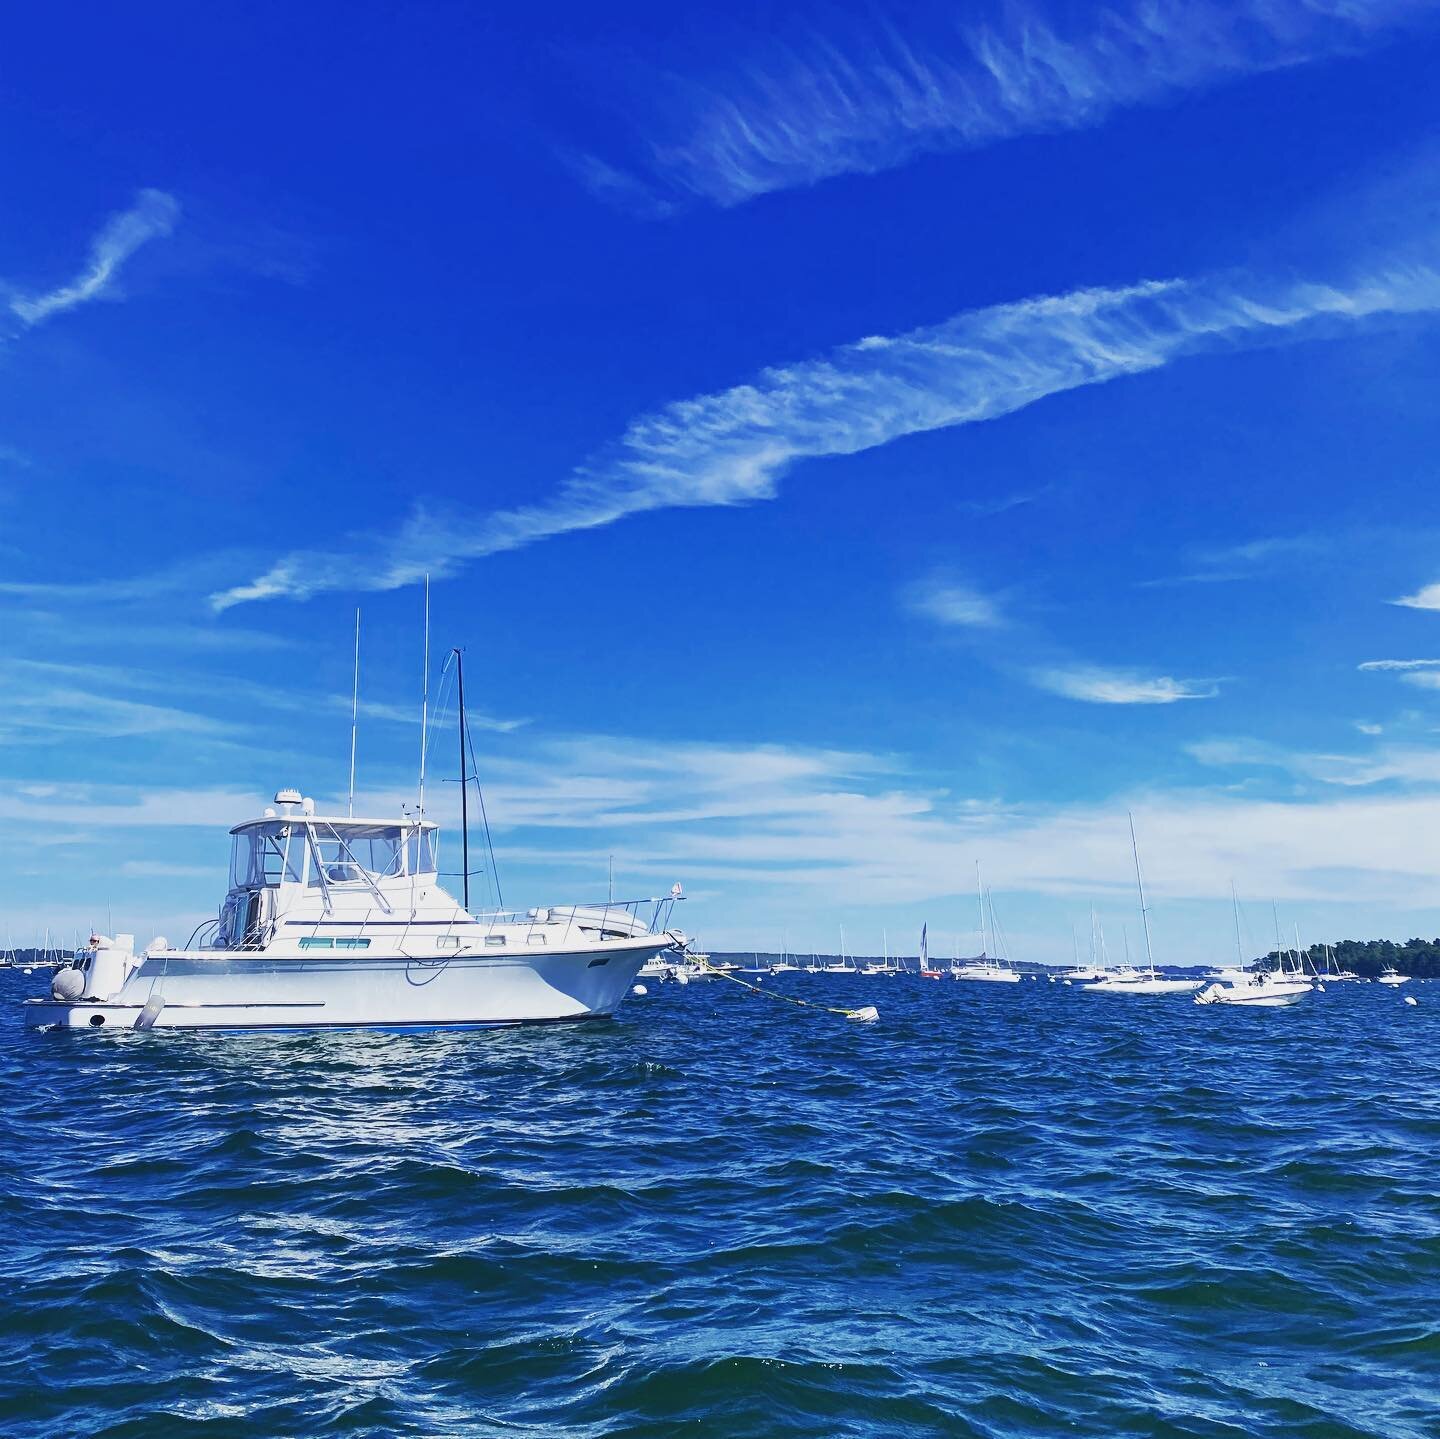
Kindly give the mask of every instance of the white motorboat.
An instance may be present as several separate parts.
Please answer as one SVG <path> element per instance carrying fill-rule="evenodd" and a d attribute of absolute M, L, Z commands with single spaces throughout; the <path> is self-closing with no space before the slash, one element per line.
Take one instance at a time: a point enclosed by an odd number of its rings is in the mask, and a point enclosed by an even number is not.
<path fill-rule="evenodd" d="M 667 899 L 470 913 L 439 885 L 436 866 L 437 825 L 421 818 L 373 819 L 321 815 L 296 790 L 282 790 L 265 814 L 233 828 L 230 886 L 217 919 L 203 925 L 182 949 L 157 938 L 139 955 L 130 936 L 92 936 L 90 944 L 52 978 L 52 997 L 22 1002 L 26 1026 L 95 1029 L 304 1029 L 366 1026 L 385 1028 L 512 1025 L 605 1017 L 614 1014 L 643 965 L 684 942 L 684 935 L 664 929 L 676 892 Z"/>
<path fill-rule="evenodd" d="M 1279 949 L 1281 968 L 1276 970 L 1252 969 L 1245 964 L 1241 935 L 1240 913 L 1235 887 L 1232 881 L 1232 911 L 1237 963 L 1214 972 L 1211 982 L 1197 992 L 1194 999 L 1197 1004 L 1222 1004 L 1252 1007 L 1289 1007 L 1299 1002 L 1315 988 L 1312 979 L 1299 970 L 1285 967 L 1285 955 Z"/>
<path fill-rule="evenodd" d="M 1242 979 L 1233 978 L 1209 984 L 1195 995 L 1194 1000 L 1197 1004 L 1217 1003 L 1253 1007 L 1287 1007 L 1296 1004 L 1312 992 L 1313 986 L 1309 982 L 1269 971 L 1245 972 Z"/>
<path fill-rule="evenodd" d="M 1410 976 L 1402 974 L 1391 964 L 1386 964 L 1375 982 L 1389 986 L 1399 986 L 1409 981 Z"/>

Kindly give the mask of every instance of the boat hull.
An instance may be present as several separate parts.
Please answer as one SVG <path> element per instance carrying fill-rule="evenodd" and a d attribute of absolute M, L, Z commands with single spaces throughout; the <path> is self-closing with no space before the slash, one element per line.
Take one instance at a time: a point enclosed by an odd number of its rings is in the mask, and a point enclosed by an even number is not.
<path fill-rule="evenodd" d="M 277 1029 L 486 1027 L 585 1020 L 612 1016 L 633 985 L 641 966 L 671 946 L 671 939 L 663 935 L 609 942 L 568 952 L 496 956 L 466 956 L 424 961 L 398 954 L 316 960 L 234 952 L 170 952 L 146 958 L 115 997 L 105 1001 L 28 1000 L 21 1006 L 27 1028 Z"/>
<path fill-rule="evenodd" d="M 1193 993 L 1200 988 L 1204 981 L 1194 980 L 1145 979 L 1131 982 L 1110 980 L 1084 984 L 1082 988 L 1088 992 L 1127 994 Z"/>
<path fill-rule="evenodd" d="M 1309 985 L 1291 985 L 1271 987 L 1259 986 L 1233 986 L 1214 984 L 1197 994 L 1194 1001 L 1199 1004 L 1222 1004 L 1252 1008 L 1269 1007 L 1288 1007 L 1298 1003 L 1312 990 Z"/>

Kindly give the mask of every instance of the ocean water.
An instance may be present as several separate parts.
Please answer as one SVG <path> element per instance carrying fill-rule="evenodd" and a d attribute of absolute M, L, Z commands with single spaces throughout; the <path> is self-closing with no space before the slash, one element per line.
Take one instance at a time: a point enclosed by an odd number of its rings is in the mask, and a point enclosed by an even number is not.
<path fill-rule="evenodd" d="M 1259 1436 L 1408 1439 L 1440 1434 L 1440 984 L 1337 986 L 1291 1010 L 1243 1013 L 1177 999 L 1090 995 L 1059 985 L 994 986 L 794 975 L 774 982 L 809 998 L 879 1005 L 882 1021 L 869 1027 L 762 1001 L 725 982 L 653 989 L 609 1024 L 475 1033 L 264 1035 L 27 1034 L 5 1009 L 0 1150 L 5 1246 L 0 1288 L 0 1433 L 28 1436 L 490 1435 L 503 1436 Z M 7 1001 L 42 982 L 3 975 Z"/>

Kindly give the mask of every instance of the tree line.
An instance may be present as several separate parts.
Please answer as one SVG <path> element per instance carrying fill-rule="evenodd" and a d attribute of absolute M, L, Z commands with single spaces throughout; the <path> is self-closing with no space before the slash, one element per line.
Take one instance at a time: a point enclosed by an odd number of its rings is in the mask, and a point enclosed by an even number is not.
<path fill-rule="evenodd" d="M 1388 965 L 1409 976 L 1420 978 L 1440 977 L 1440 937 L 1432 940 L 1414 938 L 1403 942 L 1384 940 L 1342 940 L 1330 945 L 1312 945 L 1300 952 L 1308 970 L 1310 966 L 1321 972 L 1334 965 L 1367 978 L 1376 978 Z M 1282 959 L 1287 965 L 1294 965 L 1294 949 L 1270 952 L 1258 962 L 1262 968 L 1279 969 Z"/>

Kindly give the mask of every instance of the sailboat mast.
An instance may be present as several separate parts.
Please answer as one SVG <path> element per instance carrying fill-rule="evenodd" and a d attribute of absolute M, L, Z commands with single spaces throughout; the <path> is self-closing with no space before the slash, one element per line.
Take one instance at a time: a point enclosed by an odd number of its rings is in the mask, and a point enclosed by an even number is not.
<path fill-rule="evenodd" d="M 981 958 L 988 958 L 988 944 L 986 935 L 984 897 L 980 861 L 976 861 L 977 900 L 981 946 Z"/>
<path fill-rule="evenodd" d="M 347 809 L 347 817 L 353 817 L 353 810 L 355 786 L 358 725 L 358 700 L 361 610 L 357 606 L 355 621 L 354 659 L 352 701 L 352 724 L 349 775 L 349 791 Z"/>
<path fill-rule="evenodd" d="M 1238 964 L 1243 970 L 1245 967 L 1241 938 L 1239 914 L 1238 909 L 1238 900 L 1233 879 L 1231 883 L 1232 897 L 1232 908 Z"/>
<path fill-rule="evenodd" d="M 425 788 L 426 758 L 428 727 L 429 648 L 430 640 L 430 584 L 428 574 L 425 581 L 422 693 L 422 718 L 418 794 L 418 817 L 423 819 Z"/>
<path fill-rule="evenodd" d="M 1132 841 L 1132 851 L 1137 881 L 1137 888 L 1145 940 L 1147 962 L 1153 978 L 1154 970 L 1153 953 L 1147 907 L 1145 901 L 1143 881 L 1138 853 L 1138 847 L 1133 820 L 1133 814 L 1127 811 Z"/>
<path fill-rule="evenodd" d="M 468 821 L 467 724 L 463 678 L 463 655 L 457 646 L 452 651 L 456 659 L 458 712 L 459 774 L 461 789 L 462 823 L 461 827 L 462 849 L 462 874 L 463 906 L 468 912 L 470 903 L 469 894 L 470 871 Z"/>

